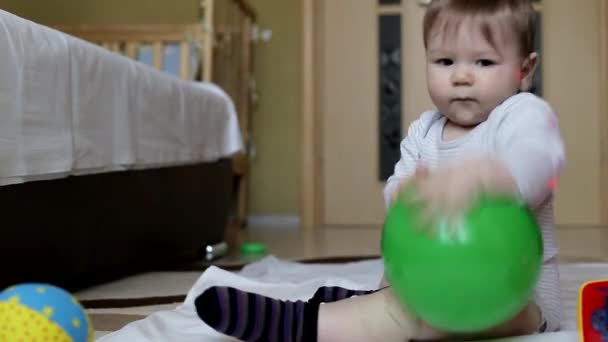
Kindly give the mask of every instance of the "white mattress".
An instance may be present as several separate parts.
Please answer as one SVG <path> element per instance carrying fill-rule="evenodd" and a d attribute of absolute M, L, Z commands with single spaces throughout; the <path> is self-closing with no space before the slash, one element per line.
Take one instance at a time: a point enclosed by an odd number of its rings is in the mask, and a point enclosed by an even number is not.
<path fill-rule="evenodd" d="M 137 169 L 215 161 L 220 158 L 231 156 L 242 149 L 241 134 L 233 102 L 220 88 L 212 84 L 185 81 L 89 43 L 0 10 L 0 131 L 0 184 L 10 184 L 33 180 L 129 169 Z"/>

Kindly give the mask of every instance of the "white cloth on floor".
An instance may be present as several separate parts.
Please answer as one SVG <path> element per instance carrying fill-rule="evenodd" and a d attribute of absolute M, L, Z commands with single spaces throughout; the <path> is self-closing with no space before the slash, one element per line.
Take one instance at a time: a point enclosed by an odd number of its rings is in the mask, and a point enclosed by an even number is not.
<path fill-rule="evenodd" d="M 309 299 L 320 286 L 338 286 L 354 289 L 373 289 L 378 286 L 382 273 L 382 267 L 380 259 L 342 264 L 306 264 L 284 261 L 271 257 L 266 257 L 260 261 L 249 265 L 239 272 L 229 272 L 216 267 L 210 267 L 201 276 L 190 290 L 184 303 L 174 310 L 157 312 L 141 320 L 129 324 L 118 331 L 101 337 L 98 341 L 105 342 L 131 341 L 135 342 L 166 341 L 198 342 L 203 341 L 238 341 L 215 331 L 198 318 L 193 303 L 196 297 L 206 289 L 212 286 L 229 286 L 279 299 L 304 300 Z M 578 342 L 578 334 L 574 331 L 562 331 L 563 332 L 504 339 L 499 341 L 510 342 Z"/>
<path fill-rule="evenodd" d="M 216 267 L 209 267 L 197 281 L 188 294 L 184 303 L 174 310 L 155 313 L 142 320 L 131 323 L 118 331 L 102 337 L 99 341 L 107 342 L 122 341 L 142 342 L 147 341 L 179 341 L 183 342 L 218 341 L 239 341 L 217 332 L 208 326 L 197 316 L 193 303 L 196 297 L 206 289 L 212 286 L 229 286 L 280 299 L 303 300 L 309 299 L 320 286 L 338 286 L 354 289 L 370 289 L 377 288 L 381 275 L 381 268 L 376 261 L 367 261 L 349 264 L 333 265 L 308 265 L 281 261 L 271 256 L 262 261 L 250 265 L 238 273 L 229 272 Z M 372 272 L 361 272 L 362 268 Z"/>

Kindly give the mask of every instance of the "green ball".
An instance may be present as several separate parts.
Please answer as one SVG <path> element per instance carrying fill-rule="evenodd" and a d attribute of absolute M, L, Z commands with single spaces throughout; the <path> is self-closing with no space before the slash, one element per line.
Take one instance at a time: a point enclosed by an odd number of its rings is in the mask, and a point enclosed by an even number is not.
<path fill-rule="evenodd" d="M 454 221 L 456 229 L 450 230 L 442 218 L 435 219 L 431 226 L 420 226 L 420 205 L 406 205 L 407 195 L 402 195 L 389 209 L 384 226 L 381 245 L 387 279 L 401 302 L 410 311 L 431 326 L 448 332 L 463 333 L 479 332 L 496 326 L 507 321 L 521 311 L 532 298 L 534 289 L 541 270 L 543 259 L 543 246 L 539 225 L 530 209 L 516 200 L 508 197 L 482 196 L 458 219 Z"/>

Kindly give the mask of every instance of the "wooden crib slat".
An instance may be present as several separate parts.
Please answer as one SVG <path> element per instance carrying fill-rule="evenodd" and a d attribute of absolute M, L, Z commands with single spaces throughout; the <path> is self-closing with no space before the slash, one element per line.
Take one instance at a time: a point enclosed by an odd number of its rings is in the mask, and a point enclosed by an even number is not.
<path fill-rule="evenodd" d="M 120 43 L 118 42 L 113 42 L 109 43 L 109 48 L 112 52 L 119 53 L 120 53 Z"/>
<path fill-rule="evenodd" d="M 139 46 L 140 45 L 136 42 L 127 42 L 126 45 L 126 54 L 128 58 L 133 59 L 137 59 L 137 53 Z"/>
<path fill-rule="evenodd" d="M 117 41 L 180 41 L 185 39 L 186 34 L 200 30 L 199 24 L 156 24 L 152 25 L 77 25 L 73 26 L 57 25 L 53 27 L 65 33 L 92 41 L 110 42 Z"/>
<path fill-rule="evenodd" d="M 153 49 L 153 64 L 154 68 L 158 70 L 162 70 L 163 56 L 163 45 L 162 41 L 156 41 L 152 43 Z"/>
<path fill-rule="evenodd" d="M 250 106 L 250 95 L 251 87 L 250 80 L 252 77 L 251 73 L 252 53 L 251 40 L 246 33 L 250 31 L 253 24 L 249 17 L 242 17 L 242 25 L 243 33 L 241 37 L 241 43 L 239 72 L 240 78 L 238 86 L 240 95 L 239 98 L 241 104 L 240 109 L 242 115 L 243 129 L 246 134 L 246 138 L 249 139 L 248 133 L 250 130 L 249 114 Z"/>
<path fill-rule="evenodd" d="M 180 78 L 186 80 L 190 78 L 189 76 L 190 70 L 190 46 L 188 42 L 184 42 L 180 42 Z"/>
<path fill-rule="evenodd" d="M 202 80 L 204 81 L 211 82 L 213 75 L 213 51 L 215 35 L 215 27 L 214 18 L 215 4 L 213 0 L 202 0 L 205 9 L 204 16 L 204 22 L 207 29 L 206 35 L 203 41 L 203 63 Z"/>

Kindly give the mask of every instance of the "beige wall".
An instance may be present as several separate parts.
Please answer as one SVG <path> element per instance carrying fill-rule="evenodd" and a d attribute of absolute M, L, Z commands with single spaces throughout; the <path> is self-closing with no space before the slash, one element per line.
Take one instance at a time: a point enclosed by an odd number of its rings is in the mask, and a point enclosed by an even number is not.
<path fill-rule="evenodd" d="M 253 2 L 259 14 L 259 23 L 262 29 L 269 28 L 274 32 L 270 42 L 261 42 L 257 45 L 256 62 L 255 66 L 260 96 L 258 108 L 253 117 L 254 139 L 257 149 L 257 158 L 253 161 L 251 196 L 252 214 L 296 214 L 298 210 L 300 162 L 300 150 L 299 145 L 300 135 L 301 99 L 301 39 L 302 21 L 301 0 L 254 0 Z"/>
<path fill-rule="evenodd" d="M 0 0 L 0 8 L 26 18 L 46 25 L 63 24 L 76 24 L 85 23 L 89 24 L 110 23 L 130 24 L 145 23 L 170 23 L 191 22 L 196 19 L 198 15 L 197 11 L 199 0 L 73 0 Z"/>
<path fill-rule="evenodd" d="M 255 65 L 260 99 L 253 117 L 253 135 L 258 157 L 253 161 L 250 201 L 251 214 L 276 214 L 295 215 L 298 211 L 300 160 L 299 139 L 300 133 L 301 69 L 301 0 L 251 0 L 258 12 L 260 27 L 273 30 L 272 41 L 259 43 L 256 48 Z M 131 24 L 144 23 L 170 23 L 191 22 L 197 19 L 198 0 L 20 0 L 0 0 L 0 8 L 45 25 L 86 23 L 90 24 L 109 23 Z"/>
<path fill-rule="evenodd" d="M 597 225 L 604 224 L 602 214 L 606 209 L 606 203 L 602 203 L 602 169 L 601 164 L 603 151 L 602 140 L 606 127 L 603 126 L 605 113 L 601 107 L 603 99 L 606 95 L 601 93 L 603 79 L 600 74 L 601 64 L 606 62 L 601 52 L 601 24 L 600 9 L 602 0 L 571 1 L 567 0 L 549 0 L 543 5 L 545 34 L 544 46 L 545 54 L 542 58 L 545 97 L 551 104 L 558 115 L 566 146 L 567 160 L 564 173 L 561 178 L 556 201 L 556 220 L 561 225 Z"/>

